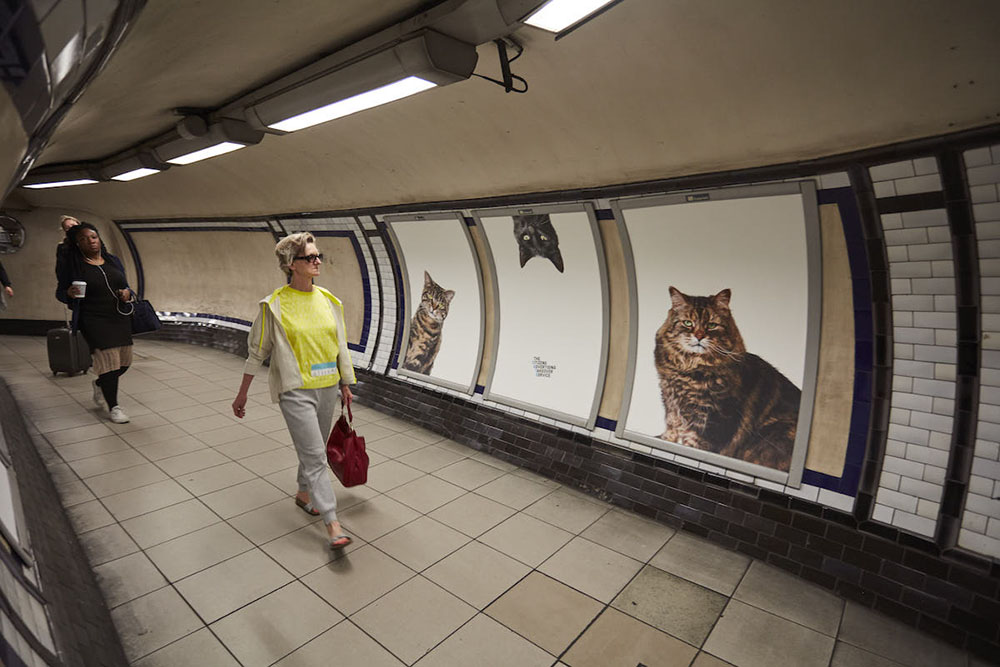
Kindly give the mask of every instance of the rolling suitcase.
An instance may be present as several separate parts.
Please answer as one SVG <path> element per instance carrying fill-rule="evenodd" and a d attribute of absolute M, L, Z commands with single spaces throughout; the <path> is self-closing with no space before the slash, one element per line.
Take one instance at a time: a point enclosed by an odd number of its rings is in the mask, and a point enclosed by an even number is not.
<path fill-rule="evenodd" d="M 49 365 L 54 375 L 61 372 L 67 373 L 71 375 L 87 371 L 91 365 L 90 349 L 80 330 L 73 330 L 67 321 L 67 326 L 49 330 L 47 334 L 47 345 Z"/>

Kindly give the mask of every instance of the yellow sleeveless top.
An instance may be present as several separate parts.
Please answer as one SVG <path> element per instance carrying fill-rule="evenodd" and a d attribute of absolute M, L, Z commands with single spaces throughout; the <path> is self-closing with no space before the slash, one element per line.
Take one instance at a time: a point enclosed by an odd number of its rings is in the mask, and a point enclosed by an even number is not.
<path fill-rule="evenodd" d="M 312 389 L 332 386 L 339 383 L 340 377 L 337 362 L 339 350 L 336 321 L 328 299 L 317 289 L 305 293 L 287 286 L 279 291 L 281 321 L 292 349 L 296 357 L 303 380 L 302 388 Z"/>

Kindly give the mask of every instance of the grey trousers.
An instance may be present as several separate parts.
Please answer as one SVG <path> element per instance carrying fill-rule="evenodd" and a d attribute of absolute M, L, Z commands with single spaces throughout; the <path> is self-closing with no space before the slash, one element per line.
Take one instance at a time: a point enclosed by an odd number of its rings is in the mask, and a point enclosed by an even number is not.
<path fill-rule="evenodd" d="M 335 493 L 327 470 L 326 442 L 332 427 L 332 420 L 339 393 L 338 386 L 317 389 L 297 389 L 279 394 L 279 405 L 284 417 L 299 459 L 297 478 L 299 492 L 308 491 L 313 507 L 321 513 L 324 523 L 328 524 L 337 521 Z"/>

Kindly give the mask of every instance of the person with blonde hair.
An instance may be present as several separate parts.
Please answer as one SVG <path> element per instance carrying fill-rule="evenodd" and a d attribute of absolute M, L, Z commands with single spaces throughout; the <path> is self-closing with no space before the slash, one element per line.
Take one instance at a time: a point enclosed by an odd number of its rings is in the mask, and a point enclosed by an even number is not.
<path fill-rule="evenodd" d="M 341 403 L 349 406 L 353 398 L 350 387 L 356 380 L 348 346 L 342 304 L 332 293 L 312 283 L 320 273 L 323 257 L 317 248 L 312 234 L 304 232 L 285 237 L 274 247 L 279 265 L 286 275 L 288 283 L 260 300 L 257 314 L 248 337 L 248 356 L 242 381 L 232 407 L 235 417 L 242 419 L 246 413 L 248 390 L 263 361 L 270 357 L 268 380 L 272 402 L 279 404 L 298 456 L 296 505 L 309 514 L 323 517 L 332 549 L 342 549 L 353 541 L 342 529 L 336 513 L 336 498 L 327 468 L 325 446 L 331 430 L 338 389 Z"/>

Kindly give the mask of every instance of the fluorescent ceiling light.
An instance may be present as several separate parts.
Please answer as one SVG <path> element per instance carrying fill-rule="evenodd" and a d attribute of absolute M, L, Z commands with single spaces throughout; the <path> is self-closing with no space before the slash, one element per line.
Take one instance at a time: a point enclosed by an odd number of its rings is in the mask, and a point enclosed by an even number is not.
<path fill-rule="evenodd" d="M 23 185 L 22 187 L 33 189 L 41 189 L 62 187 L 96 183 L 99 181 L 92 179 L 77 179 L 75 180 L 57 181 L 51 182 L 39 183 L 28 185 Z"/>
<path fill-rule="evenodd" d="M 524 20 L 524 23 L 549 31 L 557 33 L 574 24 L 611 2 L 613 0 L 550 0 L 537 11 Z"/>
<path fill-rule="evenodd" d="M 294 131 L 382 105 L 432 88 L 466 80 L 472 75 L 478 56 L 474 45 L 431 30 L 423 30 L 418 33 L 393 41 L 362 56 L 358 56 L 349 48 L 343 53 L 336 53 L 267 87 L 242 111 L 248 123 L 255 128 L 285 132 Z"/>
<path fill-rule="evenodd" d="M 436 86 L 437 84 L 415 76 L 410 76 L 369 91 L 311 110 L 269 125 L 270 128 L 287 132 L 291 132 L 392 102 L 415 94 Z"/>
<path fill-rule="evenodd" d="M 147 176 L 161 172 L 160 170 L 142 167 L 137 169 L 132 170 L 113 177 L 112 180 L 121 181 L 130 181 Z"/>
<path fill-rule="evenodd" d="M 225 141 L 209 147 L 173 158 L 166 161 L 173 164 L 180 165 L 185 165 L 234 151 L 240 149 L 245 148 L 245 144 Z"/>

